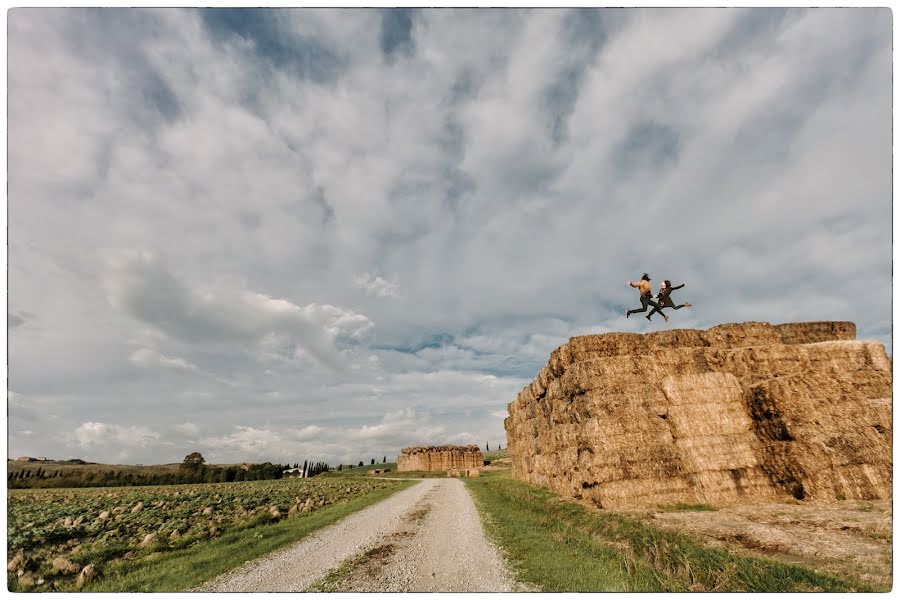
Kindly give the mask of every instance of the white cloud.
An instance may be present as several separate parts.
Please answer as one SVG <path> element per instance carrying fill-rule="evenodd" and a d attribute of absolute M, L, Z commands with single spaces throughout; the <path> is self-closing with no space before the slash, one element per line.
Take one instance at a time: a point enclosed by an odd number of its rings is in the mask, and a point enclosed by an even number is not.
<path fill-rule="evenodd" d="M 195 373 L 201 371 L 197 366 L 183 359 L 176 357 L 172 358 L 164 355 L 155 350 L 147 348 L 142 348 L 135 351 L 130 357 L 130 361 L 135 365 L 146 368 L 162 368 L 185 372 Z"/>
<path fill-rule="evenodd" d="M 174 429 L 180 433 L 191 436 L 195 436 L 199 433 L 200 429 L 196 424 L 190 422 L 186 422 L 181 424 L 174 427 Z"/>
<path fill-rule="evenodd" d="M 367 295 L 383 298 L 400 298 L 398 283 L 388 281 L 379 276 L 375 276 L 368 273 L 354 277 L 354 281 L 356 285 L 364 290 Z"/>
<path fill-rule="evenodd" d="M 9 308 L 9 354 L 10 417 L 10 452 L 49 455 L 68 451 L 62 440 L 73 423 L 104 423 L 123 410 L 160 439 L 145 447 L 92 444 L 93 458 L 128 456 L 142 463 L 177 460 L 191 451 L 180 423 L 201 425 L 203 438 L 224 443 L 201 448 L 210 460 L 289 455 L 365 460 L 427 437 L 500 442 L 504 407 L 545 363 L 550 352 L 574 334 L 708 326 L 742 320 L 854 319 L 861 336 L 891 345 L 891 14 L 887 9 L 769 10 L 417 10 L 411 19 L 409 52 L 383 55 L 380 11 L 262 10 L 252 30 L 196 10 L 28 10 L 8 13 Z M 677 293 L 695 307 L 675 313 L 669 325 L 623 318 L 637 296 L 624 282 L 645 272 L 688 285 Z"/>
<path fill-rule="evenodd" d="M 270 334 L 289 333 L 297 343 L 322 363 L 337 369 L 344 368 L 344 361 L 335 345 L 335 340 L 343 337 L 355 340 L 363 338 L 373 327 L 372 322 L 363 315 L 334 306 L 314 304 L 299 306 L 283 299 L 273 298 L 261 293 L 226 288 L 214 289 L 191 285 L 170 273 L 156 254 L 144 251 L 123 253 L 110 261 L 106 279 L 108 299 L 113 307 L 155 327 L 173 338 L 192 343 L 215 342 L 257 342 Z"/>
<path fill-rule="evenodd" d="M 143 448 L 160 442 L 160 434 L 142 426 L 123 426 L 98 422 L 85 422 L 73 432 L 72 436 L 74 443 L 85 449 L 100 446 L 107 446 L 119 448 Z"/>

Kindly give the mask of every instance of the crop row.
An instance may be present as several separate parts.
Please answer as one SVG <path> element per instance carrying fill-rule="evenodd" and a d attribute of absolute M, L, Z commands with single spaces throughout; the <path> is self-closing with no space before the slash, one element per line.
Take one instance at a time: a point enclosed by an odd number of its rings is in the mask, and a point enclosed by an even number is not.
<path fill-rule="evenodd" d="M 110 563 L 136 559 L 151 553 L 183 548 L 229 531 L 259 526 L 286 518 L 292 518 L 395 484 L 387 481 L 340 478 L 315 478 L 233 483 L 114 488 L 33 490 L 13 490 L 8 492 L 8 555 L 12 557 L 8 565 L 9 583 L 12 588 L 47 591 L 75 583 L 76 587 L 101 575 Z"/>

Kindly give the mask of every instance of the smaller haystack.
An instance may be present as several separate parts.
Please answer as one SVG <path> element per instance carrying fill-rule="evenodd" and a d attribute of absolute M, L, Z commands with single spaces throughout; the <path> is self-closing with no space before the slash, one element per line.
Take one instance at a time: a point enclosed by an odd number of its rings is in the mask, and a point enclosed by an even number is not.
<path fill-rule="evenodd" d="M 411 447 L 402 449 L 397 461 L 397 468 L 398 472 L 413 471 L 447 471 L 451 469 L 477 469 L 483 466 L 484 462 L 483 454 L 478 446 L 474 445 L 462 446 L 444 445 L 442 446 L 423 446 Z"/>

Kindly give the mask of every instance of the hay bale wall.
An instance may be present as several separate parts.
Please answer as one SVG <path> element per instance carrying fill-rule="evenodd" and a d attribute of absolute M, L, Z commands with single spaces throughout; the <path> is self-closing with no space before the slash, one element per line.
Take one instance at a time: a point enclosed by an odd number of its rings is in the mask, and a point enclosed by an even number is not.
<path fill-rule="evenodd" d="M 482 452 L 477 445 L 461 446 L 443 445 L 445 446 L 425 446 L 405 448 L 401 450 L 397 463 L 398 472 L 411 471 L 446 471 L 454 469 L 481 468 L 484 461 Z"/>
<path fill-rule="evenodd" d="M 874 499 L 891 497 L 891 362 L 882 344 L 855 340 L 855 325 L 843 322 L 795 323 L 780 325 L 753 322 L 722 325 L 706 330 L 674 330 L 648 334 L 617 333 L 573 338 L 552 353 L 547 365 L 510 405 L 505 425 L 513 477 L 606 507 L 675 503 L 724 503 L 785 499 Z"/>

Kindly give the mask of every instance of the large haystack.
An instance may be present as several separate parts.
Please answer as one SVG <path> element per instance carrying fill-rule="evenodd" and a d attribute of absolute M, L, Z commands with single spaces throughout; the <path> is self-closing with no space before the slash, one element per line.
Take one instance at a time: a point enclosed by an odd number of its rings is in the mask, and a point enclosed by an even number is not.
<path fill-rule="evenodd" d="M 870 499 L 891 497 L 891 362 L 882 343 L 856 341 L 855 324 L 842 322 L 795 323 L 776 326 L 752 322 L 717 326 L 707 330 L 673 330 L 643 335 L 624 333 L 576 337 L 552 353 L 548 364 L 511 404 L 505 424 L 514 477 L 607 507 L 688 502 L 724 503 L 788 498 L 809 499 Z"/>
<path fill-rule="evenodd" d="M 402 449 L 398 458 L 397 465 L 398 471 L 444 471 L 454 469 L 481 468 L 484 463 L 483 454 L 477 445 L 461 446 L 445 445 L 443 446 L 427 446 L 411 447 Z"/>

